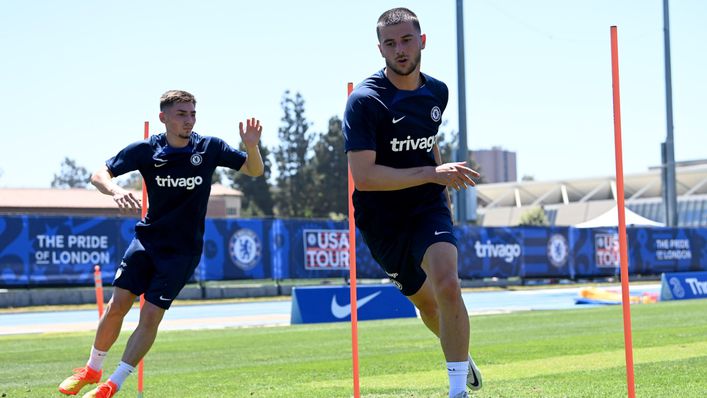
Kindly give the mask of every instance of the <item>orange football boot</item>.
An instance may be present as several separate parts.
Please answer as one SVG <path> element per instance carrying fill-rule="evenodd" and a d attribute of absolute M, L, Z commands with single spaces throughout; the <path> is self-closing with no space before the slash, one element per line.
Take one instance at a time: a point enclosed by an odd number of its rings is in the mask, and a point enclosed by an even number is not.
<path fill-rule="evenodd" d="M 87 366 L 83 366 L 85 367 L 73 369 L 74 374 L 63 381 L 59 386 L 59 391 L 64 394 L 69 395 L 76 395 L 85 385 L 99 383 L 102 375 L 102 370 L 97 371 Z"/>
<path fill-rule="evenodd" d="M 85 394 L 82 398 L 111 398 L 116 394 L 118 390 L 118 386 L 114 383 L 109 380 L 106 382 L 101 384 L 92 390 Z"/>

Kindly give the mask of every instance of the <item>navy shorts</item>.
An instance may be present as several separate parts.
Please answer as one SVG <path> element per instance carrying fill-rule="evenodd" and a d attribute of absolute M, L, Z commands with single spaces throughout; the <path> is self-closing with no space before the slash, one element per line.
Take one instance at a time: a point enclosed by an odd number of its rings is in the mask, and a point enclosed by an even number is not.
<path fill-rule="evenodd" d="M 426 274 L 422 268 L 422 260 L 428 248 L 433 244 L 439 242 L 447 242 L 457 246 L 457 240 L 453 233 L 451 216 L 447 207 L 441 207 L 434 210 L 412 216 L 390 233 L 390 226 L 386 225 L 379 230 L 374 227 L 363 230 L 359 229 L 373 257 L 379 264 L 399 290 L 406 296 L 414 295 L 422 286 L 426 278 Z M 387 231 L 381 234 L 382 229 Z"/>
<path fill-rule="evenodd" d="M 136 295 L 145 294 L 145 300 L 164 309 L 169 309 L 173 301 L 192 276 L 200 260 L 200 256 L 175 254 L 162 254 L 155 250 L 147 250 L 138 239 L 133 239 L 126 252 L 116 273 L 113 285 L 128 290 Z"/>

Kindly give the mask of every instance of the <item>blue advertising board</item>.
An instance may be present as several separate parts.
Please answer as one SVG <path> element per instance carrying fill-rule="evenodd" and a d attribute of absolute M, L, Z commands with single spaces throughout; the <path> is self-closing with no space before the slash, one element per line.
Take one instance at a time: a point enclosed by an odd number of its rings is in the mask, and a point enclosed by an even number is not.
<path fill-rule="evenodd" d="M 350 321 L 352 310 L 349 286 L 318 286 L 314 287 L 295 287 L 292 291 L 291 323 L 295 324 L 306 323 L 340 322 Z M 358 320 L 369 320 L 395 318 L 416 317 L 416 310 L 412 303 L 392 284 L 366 285 L 357 286 L 356 291 L 357 297 L 356 304 Z"/>
<path fill-rule="evenodd" d="M 120 238 L 121 221 L 117 219 L 69 217 L 37 217 L 20 216 L 16 217 L 0 217 L 0 285 L 14 286 L 87 284 L 93 282 L 93 266 L 101 265 L 104 277 L 112 278 L 113 274 L 127 243 Z"/>
<path fill-rule="evenodd" d="M 679 273 L 664 273 L 661 277 L 661 300 L 668 300 L 703 299 L 707 299 L 707 272 L 683 272 Z"/>
<path fill-rule="evenodd" d="M 687 272 L 707 270 L 707 229 L 703 228 L 628 228 L 630 272 L 636 274 L 659 274 L 663 272 Z"/>
<path fill-rule="evenodd" d="M 523 240 L 522 250 L 523 258 L 523 262 L 520 276 L 524 278 L 572 278 L 574 274 L 574 266 L 573 257 L 570 251 L 570 229 L 567 227 L 523 227 L 521 229 Z"/>
<path fill-rule="evenodd" d="M 246 219 L 207 219 L 205 224 L 204 251 L 192 281 L 251 279 L 347 278 L 349 274 L 350 254 L 347 222 L 324 220 Z M 12 287 L 89 285 L 93 282 L 93 265 L 100 265 L 104 282 L 111 282 L 117 265 L 133 237 L 136 218 L 37 216 L 15 216 L 0 216 L 0 287 Z M 618 233 L 616 228 L 581 229 L 570 227 L 500 227 L 488 228 L 466 225 L 455 227 L 454 233 L 458 240 L 459 276 L 464 279 L 493 278 L 591 278 L 619 275 Z M 658 275 L 664 272 L 688 272 L 707 271 L 707 228 L 644 228 L 632 227 L 627 229 L 629 274 Z M 386 275 L 372 257 L 358 230 L 356 236 L 356 274 L 361 279 L 385 279 Z"/>
<path fill-rule="evenodd" d="M 454 229 L 458 241 L 459 261 L 459 273 L 462 278 L 470 279 L 474 278 L 495 277 L 504 278 L 508 275 L 519 275 L 521 271 L 523 262 L 523 240 L 522 231 L 517 228 L 487 228 L 463 227 Z"/>
<path fill-rule="evenodd" d="M 619 243 L 618 234 L 616 228 L 570 228 L 569 235 L 570 249 L 573 260 L 573 269 L 572 276 L 575 278 L 588 278 L 614 276 L 620 273 Z"/>
<path fill-rule="evenodd" d="M 0 217 L 0 285 L 11 286 L 29 285 L 30 264 L 29 257 L 30 255 L 27 234 L 27 219 L 22 217 Z"/>
<path fill-rule="evenodd" d="M 201 262 L 195 274 L 195 280 L 250 279 L 272 279 L 272 273 L 269 229 L 269 222 L 257 219 L 207 219 L 205 224 L 204 249 Z"/>

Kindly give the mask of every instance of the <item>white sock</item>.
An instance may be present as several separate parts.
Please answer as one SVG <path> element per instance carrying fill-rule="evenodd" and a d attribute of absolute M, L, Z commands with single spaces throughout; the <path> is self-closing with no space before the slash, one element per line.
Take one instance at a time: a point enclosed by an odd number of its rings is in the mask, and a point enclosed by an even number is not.
<path fill-rule="evenodd" d="M 94 347 L 92 347 L 89 359 L 87 363 L 87 366 L 94 370 L 98 371 L 102 369 L 103 363 L 108 353 L 103 351 L 98 350 Z"/>
<path fill-rule="evenodd" d="M 447 367 L 450 385 L 449 396 L 453 397 L 463 391 L 466 391 L 466 378 L 469 370 L 468 367 L 469 364 L 467 360 L 462 362 L 447 362 Z"/>
<path fill-rule="evenodd" d="M 111 381 L 117 385 L 118 389 L 120 389 L 122 385 L 129 375 L 135 372 L 136 368 L 122 361 L 118 365 L 118 366 L 115 372 L 109 377 L 109 381 Z"/>

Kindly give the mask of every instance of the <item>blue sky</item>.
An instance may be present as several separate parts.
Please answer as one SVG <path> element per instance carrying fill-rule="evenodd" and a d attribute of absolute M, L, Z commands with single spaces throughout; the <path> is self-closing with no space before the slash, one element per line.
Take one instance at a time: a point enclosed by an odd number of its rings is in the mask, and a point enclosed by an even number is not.
<path fill-rule="evenodd" d="M 403 4 L 417 13 L 428 39 L 422 58 L 422 70 L 448 83 L 451 97 L 445 116 L 448 131 L 458 129 L 455 17 L 455 0 L 394 2 L 385 0 L 335 1 L 143 1 L 100 2 L 80 1 L 17 1 L 4 2 L 0 22 L 2 110 L 6 142 L 0 146 L 0 187 L 48 187 L 65 156 L 92 171 L 127 144 L 142 138 L 143 121 L 150 121 L 152 133 L 163 132 L 158 119 L 158 98 L 167 89 L 185 89 L 197 95 L 197 132 L 221 137 L 238 146 L 237 122 L 251 116 L 260 118 L 265 128 L 262 142 L 271 147 L 276 145 L 281 115 L 280 101 L 285 90 L 298 91 L 304 96 L 306 113 L 314 131 L 323 132 L 331 115 L 342 117 L 348 80 L 357 83 L 384 65 L 376 47 L 375 22 L 382 11 Z M 618 25 L 625 174 L 640 172 L 660 163 L 660 144 L 666 136 L 662 0 L 477 0 L 465 2 L 468 145 L 471 150 L 499 146 L 518 153 L 518 176 L 530 175 L 541 181 L 613 175 L 614 168 L 609 26 Z M 699 0 L 672 0 L 670 11 L 676 160 L 707 158 L 707 52 L 706 2 Z"/>

